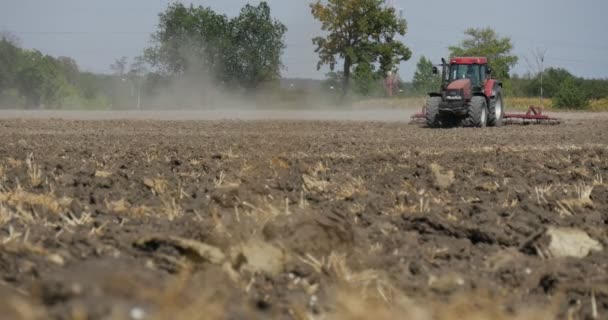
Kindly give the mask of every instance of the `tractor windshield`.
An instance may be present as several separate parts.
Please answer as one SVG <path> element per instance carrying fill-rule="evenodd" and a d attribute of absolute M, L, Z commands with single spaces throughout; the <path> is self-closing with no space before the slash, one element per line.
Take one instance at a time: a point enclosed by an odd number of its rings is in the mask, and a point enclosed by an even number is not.
<path fill-rule="evenodd" d="M 466 78 L 470 79 L 473 87 L 480 86 L 481 81 L 480 76 L 481 74 L 480 69 L 480 65 L 474 64 L 452 64 L 450 68 L 450 82 L 460 79 L 466 79 Z"/>

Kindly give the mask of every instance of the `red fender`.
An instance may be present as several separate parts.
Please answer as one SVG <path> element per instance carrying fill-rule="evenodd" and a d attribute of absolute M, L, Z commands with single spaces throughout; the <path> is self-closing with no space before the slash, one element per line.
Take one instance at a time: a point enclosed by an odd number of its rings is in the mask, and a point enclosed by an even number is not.
<path fill-rule="evenodd" d="M 492 98 L 494 86 L 496 85 L 497 81 L 498 80 L 492 79 L 487 79 L 485 83 L 484 90 L 484 92 L 487 98 L 490 99 Z"/>

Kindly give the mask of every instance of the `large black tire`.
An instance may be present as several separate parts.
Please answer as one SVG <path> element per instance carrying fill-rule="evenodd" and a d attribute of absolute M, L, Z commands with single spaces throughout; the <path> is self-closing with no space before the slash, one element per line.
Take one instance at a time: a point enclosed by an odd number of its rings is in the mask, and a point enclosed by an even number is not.
<path fill-rule="evenodd" d="M 495 95 L 494 100 L 490 104 L 488 112 L 488 126 L 502 126 L 505 112 L 504 109 L 504 101 L 502 96 L 502 92 L 499 88 Z"/>
<path fill-rule="evenodd" d="M 468 112 L 466 120 L 467 125 L 471 127 L 475 127 L 482 128 L 486 127 L 488 118 L 487 113 L 487 103 L 485 97 L 479 96 L 474 96 L 471 100 L 469 104 Z"/>
<path fill-rule="evenodd" d="M 433 128 L 437 128 L 441 126 L 439 115 L 439 105 L 442 101 L 442 97 L 429 97 L 427 101 L 426 108 L 426 123 L 428 127 Z"/>

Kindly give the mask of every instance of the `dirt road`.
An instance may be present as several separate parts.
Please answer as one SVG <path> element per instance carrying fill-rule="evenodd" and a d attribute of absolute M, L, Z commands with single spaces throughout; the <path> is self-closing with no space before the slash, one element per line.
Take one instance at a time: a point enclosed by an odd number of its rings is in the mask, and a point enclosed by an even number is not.
<path fill-rule="evenodd" d="M 187 113 L 31 113 L 2 111 L 0 119 L 0 314 L 12 319 L 390 319 L 550 319 L 555 318 L 604 319 L 608 314 L 608 120 L 605 114 L 573 117 L 560 126 L 510 126 L 498 128 L 432 130 L 399 122 L 409 116 L 397 111 L 346 113 L 339 112 L 261 113 Z M 299 121 L 303 119 L 342 119 L 375 121 Z M 157 121 L 159 120 L 228 119 L 223 121 Z"/>

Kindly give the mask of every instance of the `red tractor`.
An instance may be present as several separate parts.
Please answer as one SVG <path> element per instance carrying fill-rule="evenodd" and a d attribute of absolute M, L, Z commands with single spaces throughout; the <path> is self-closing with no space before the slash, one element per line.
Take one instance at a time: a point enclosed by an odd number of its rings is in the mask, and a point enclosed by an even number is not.
<path fill-rule="evenodd" d="M 490 77 L 491 71 L 487 58 L 479 57 L 459 57 L 450 59 L 449 64 L 442 58 L 442 79 L 441 92 L 430 93 L 426 106 L 426 122 L 428 126 L 433 128 L 451 125 L 462 125 L 474 127 L 501 126 L 505 115 L 502 92 L 502 83 Z M 439 70 L 435 66 L 432 71 L 437 74 Z"/>

